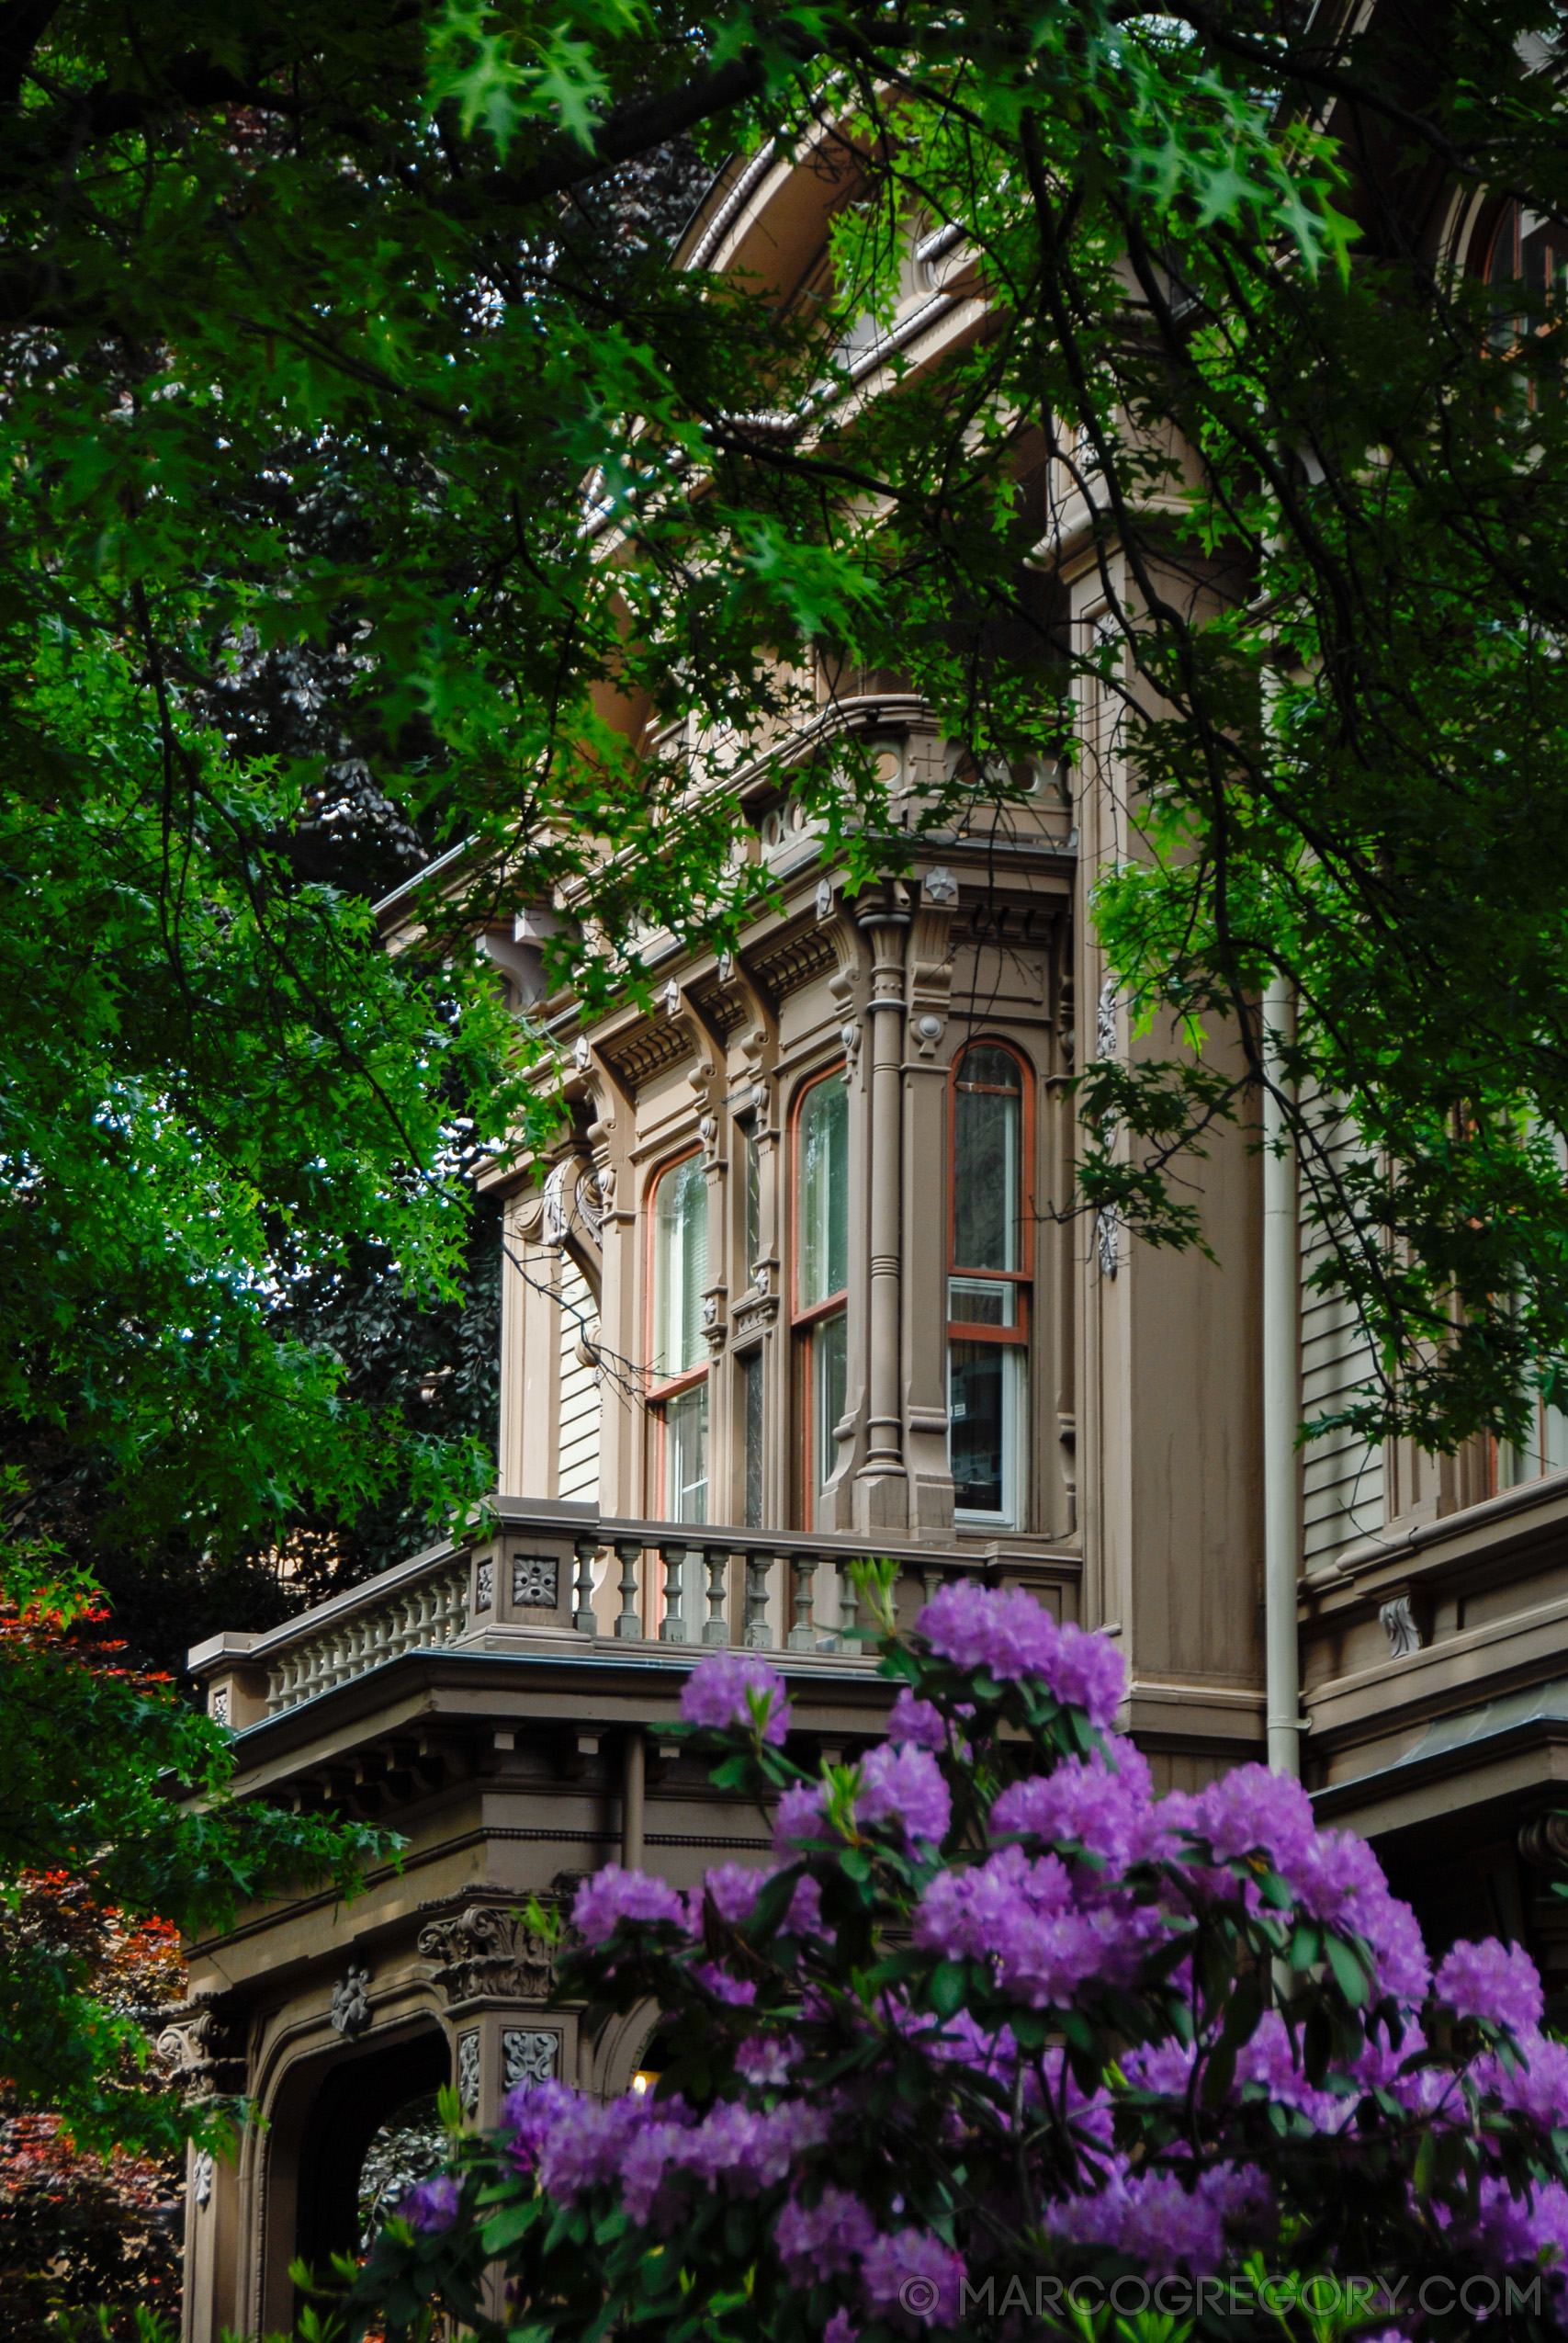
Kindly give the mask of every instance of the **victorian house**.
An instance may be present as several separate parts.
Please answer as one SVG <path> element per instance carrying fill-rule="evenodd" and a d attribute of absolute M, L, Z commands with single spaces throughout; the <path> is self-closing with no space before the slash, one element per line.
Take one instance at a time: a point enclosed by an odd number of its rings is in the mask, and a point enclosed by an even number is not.
<path fill-rule="evenodd" d="M 853 1559 L 893 1556 L 905 1616 L 955 1574 L 1013 1586 L 1117 1640 L 1127 1665 L 1126 1722 L 1168 1787 L 1249 1760 L 1299 1764 L 1325 1818 L 1368 1833 L 1438 1946 L 1459 1930 L 1523 1939 L 1558 1989 L 1568 1984 L 1568 1932 L 1550 1895 L 1568 1718 L 1568 1432 L 1552 1415 L 1517 1454 L 1481 1443 L 1445 1463 L 1333 1437 L 1296 1452 L 1293 1429 L 1366 1373 L 1355 1324 L 1311 1290 L 1292 1172 L 1233 1130 L 1193 1169 L 1215 1261 L 1140 1249 L 1115 1223 L 1056 1218 L 1072 1185 L 1074 1064 L 1130 1047 L 1084 905 L 1117 839 L 1115 746 L 1106 708 L 1085 706 L 1081 771 L 1038 760 L 1005 833 L 953 834 L 903 877 L 848 899 L 810 824 L 772 782 L 744 809 L 783 900 L 722 959 L 649 941 L 660 999 L 587 1020 L 570 998 L 540 998 L 539 924 L 526 914 L 488 938 L 502 977 L 558 1041 L 570 1121 L 550 1160 L 493 1167 L 506 1212 L 499 1494 L 484 1524 L 263 1637 L 220 1636 L 192 1657 L 213 1710 L 237 1730 L 241 1791 L 389 1821 L 410 1848 L 347 1908 L 322 1895 L 255 1909 L 229 1938 L 193 1948 L 191 1999 L 164 2038 L 195 2088 L 244 2088 L 264 2115 L 233 2165 L 197 2164 L 188 2198 L 187 2334 L 271 2330 L 291 2317 L 290 2258 L 354 2244 L 366 2155 L 408 2106 L 450 2080 L 481 2123 L 515 2080 L 560 2073 L 610 2093 L 634 2087 L 656 2012 L 592 2039 L 548 1997 L 548 1958 L 519 1913 L 609 1859 L 644 1863 L 687 1885 L 714 1860 L 762 1858 L 765 1819 L 716 1794 L 665 1734 L 694 1658 L 717 1644 L 768 1648 L 790 1678 L 803 1745 L 852 1753 L 888 1698 L 854 1642 Z M 763 153 L 724 173 L 686 240 L 686 259 L 793 284 L 821 266 L 834 184 L 807 155 Z M 920 702 L 878 677 L 824 676 L 801 754 L 851 728 L 875 751 L 895 790 L 918 794 L 951 753 Z M 976 303 L 941 255 L 916 258 L 893 336 L 909 365 L 932 367 L 974 324 Z M 1102 613 L 1104 581 L 1077 492 L 1056 498 L 1037 554 L 1086 640 Z M 1551 266 L 1530 216 L 1495 206 L 1453 224 L 1480 257 Z M 413 913 L 399 897 L 382 908 L 392 938 Z"/>

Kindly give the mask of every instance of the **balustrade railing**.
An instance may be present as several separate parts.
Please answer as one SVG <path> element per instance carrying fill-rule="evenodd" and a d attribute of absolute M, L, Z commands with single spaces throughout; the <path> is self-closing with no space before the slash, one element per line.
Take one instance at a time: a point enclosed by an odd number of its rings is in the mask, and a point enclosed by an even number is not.
<path fill-rule="evenodd" d="M 831 1534 L 811 1535 L 709 1525 L 584 1517 L 577 1507 L 530 1509 L 504 1500 L 502 1518 L 474 1535 L 473 1550 L 446 1546 L 413 1559 L 256 1639 L 242 1663 L 248 1671 L 266 1670 L 265 1713 L 274 1715 L 355 1680 L 403 1654 L 487 1639 L 489 1647 L 523 1641 L 572 1642 L 610 1650 L 626 1643 L 705 1648 L 737 1646 L 847 1661 L 861 1657 L 859 1600 L 851 1571 L 855 1562 L 878 1555 L 897 1560 L 917 1604 L 950 1578 L 978 1574 L 995 1560 L 984 1552 Z M 498 1570 L 518 1539 L 553 1544 L 561 1564 L 545 1563 L 557 1594 L 539 1605 L 536 1557 L 531 1557 L 525 1614 L 496 1607 Z"/>
<path fill-rule="evenodd" d="M 294 1634 L 268 1669 L 267 1713 L 278 1713 L 355 1678 L 408 1650 L 436 1647 L 453 1643 L 467 1624 L 469 1570 L 466 1556 L 445 1563 L 310 1634 L 311 1613 L 266 1637 L 268 1645 Z M 375 1597 L 376 1580 L 361 1590 L 368 1598 Z"/>

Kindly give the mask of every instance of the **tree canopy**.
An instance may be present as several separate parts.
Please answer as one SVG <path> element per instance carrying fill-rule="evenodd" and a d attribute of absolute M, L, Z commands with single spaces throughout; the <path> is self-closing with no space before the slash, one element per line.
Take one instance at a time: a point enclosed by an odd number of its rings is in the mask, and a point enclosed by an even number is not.
<path fill-rule="evenodd" d="M 176 1531 L 195 1555 L 377 1502 L 450 1509 L 484 1482 L 476 1443 L 355 1395 L 314 1305 L 374 1242 L 416 1299 L 453 1302 L 463 1284 L 468 1205 L 458 1160 L 515 1129 L 554 1044 L 506 1017 L 471 953 L 473 925 L 550 900 L 570 911 L 553 964 L 589 1003 L 638 979 L 650 933 L 726 942 L 769 888 L 735 780 L 774 774 L 857 884 L 901 867 L 932 838 L 1006 831 L 1031 758 L 1084 786 L 1079 696 L 1090 682 L 1119 707 L 1126 836 L 1092 903 L 1140 1043 L 1086 1073 L 1078 1187 L 1057 1209 L 1112 1205 L 1152 1243 L 1199 1238 L 1178 1164 L 1217 1119 L 1255 1117 L 1265 985 L 1285 977 L 1299 1005 L 1279 1066 L 1340 1281 L 1377 1335 L 1383 1374 L 1359 1417 L 1438 1445 L 1519 1423 L 1568 1343 L 1562 993 L 1564 415 L 1557 265 L 1487 281 L 1478 261 L 1510 202 L 1552 235 L 1568 197 L 1553 8 L 1538 0 L 1311 12 L 1274 0 L 1138 14 L 1104 0 L 668 8 L 660 1 L 140 1 L 121 10 L 13 0 L 0 11 L 6 255 L 0 270 L 0 755 L 5 761 L 0 1278 L 14 1334 L 2 1403 L 34 1488 L 86 1471 L 107 1545 Z M 707 170 L 771 139 L 831 184 L 830 264 L 793 302 L 670 259 L 676 223 Z M 897 804 L 852 730 L 791 741 L 811 673 L 902 677 L 958 744 L 946 785 Z M 886 332 L 916 262 L 938 293 L 978 295 L 974 331 L 935 374 L 903 357 Z M 1087 640 L 1066 624 L 1051 532 L 1082 492 L 1110 622 Z M 415 950 L 382 954 L 367 900 L 421 854 L 450 847 Z M 1360 1132 L 1348 1156 L 1322 1143 L 1322 1101 Z"/>
<path fill-rule="evenodd" d="M 10 1545 L 0 1553 L 0 2079 L 6 2112 L 41 2105 L 62 2119 L 76 2149 L 93 2152 L 123 2144 L 155 2156 L 193 2134 L 219 2145 L 233 2127 L 234 2103 L 215 2098 L 192 2107 L 144 2078 L 147 2024 L 157 2012 L 156 1938 L 177 1972 L 177 1939 L 230 1926 L 238 1905 L 298 1885 L 332 1881 L 345 1896 L 357 1892 L 365 1862 L 392 1855 L 401 1841 L 370 1826 L 294 1816 L 264 1800 L 234 1801 L 230 1731 L 176 1697 L 171 1684 L 123 1665 L 123 1645 L 104 1639 L 102 1598 L 91 1579 L 43 1546 Z M 155 1996 L 152 2009 L 126 1988 L 136 1972 Z"/>

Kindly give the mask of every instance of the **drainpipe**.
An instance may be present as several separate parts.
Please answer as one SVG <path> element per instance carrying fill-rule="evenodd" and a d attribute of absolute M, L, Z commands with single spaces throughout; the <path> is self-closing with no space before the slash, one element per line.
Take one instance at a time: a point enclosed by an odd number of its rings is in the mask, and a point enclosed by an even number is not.
<path fill-rule="evenodd" d="M 1301 1729 L 1297 1624 L 1299 1562 L 1298 1470 L 1295 1439 L 1299 1419 L 1298 1239 L 1295 1149 L 1286 1140 L 1286 1122 L 1280 1098 L 1271 1088 L 1263 1096 L 1262 1343 L 1262 1409 L 1265 1557 L 1265 1638 L 1268 1763 L 1274 1772 L 1299 1778 Z M 1262 1007 L 1263 1067 L 1276 1085 L 1280 1081 L 1279 1037 L 1287 1032 L 1292 1002 L 1287 981 L 1277 977 L 1267 986 Z"/>

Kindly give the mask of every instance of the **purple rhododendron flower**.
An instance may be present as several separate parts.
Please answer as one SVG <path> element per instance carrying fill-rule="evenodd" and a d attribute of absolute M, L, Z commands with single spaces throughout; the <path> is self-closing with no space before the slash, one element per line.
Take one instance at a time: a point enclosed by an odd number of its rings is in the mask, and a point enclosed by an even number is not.
<path fill-rule="evenodd" d="M 586 1944 L 594 1945 L 605 1941 L 623 1920 L 649 1923 L 667 1921 L 685 1930 L 688 1917 L 684 1899 L 663 1881 L 611 1862 L 587 1878 L 577 1890 L 572 1907 L 572 1923 Z"/>
<path fill-rule="evenodd" d="M 741 1927 L 750 1919 L 761 1886 L 769 1873 L 733 1862 L 711 1868 L 705 1874 L 703 1889 L 712 1900 L 720 1919 L 731 1927 Z M 700 1932 L 702 1893 L 693 1898 L 695 1907 L 693 1933 Z"/>
<path fill-rule="evenodd" d="M 1002 1792 L 993 1805 L 988 1825 L 993 1837 L 1019 1831 L 1051 1841 L 1076 1841 L 1119 1869 L 1172 1850 L 1163 1816 L 1155 1806 L 1147 1761 L 1133 1743 L 1118 1741 L 1114 1749 L 1114 1766 L 1098 1752 L 1089 1760 L 1072 1759 L 1060 1763 L 1052 1773 L 1018 1782 Z"/>
<path fill-rule="evenodd" d="M 762 1739 L 776 1746 L 784 1744 L 789 1726 L 789 1710 L 784 1681 L 775 1669 L 751 1654 L 719 1650 L 698 1663 L 682 1692 L 682 1716 L 689 1723 L 715 1729 L 737 1727 L 749 1733 L 757 1729 L 753 1700 L 765 1700 Z"/>
<path fill-rule="evenodd" d="M 1070 2242 L 1104 2245 L 1129 2254 L 1160 2275 L 1173 2275 L 1182 2265 L 1195 2278 L 1217 2270 L 1225 2251 L 1227 2224 L 1246 2235 L 1264 2228 L 1271 2201 L 1266 2179 L 1254 2166 L 1221 2166 L 1201 2175 L 1190 2191 L 1174 2174 L 1157 2172 L 1129 2178 L 1120 2170 L 1100 2192 L 1073 2198 L 1047 2209 L 1047 2223 L 1055 2233 Z"/>
<path fill-rule="evenodd" d="M 1124 1667 L 1120 1654 L 1109 1638 L 1058 1623 L 1022 1588 L 997 1594 L 967 1580 L 942 1589 L 922 1612 L 916 1625 L 931 1648 L 963 1670 L 985 1668 L 1000 1682 L 1037 1678 L 1065 1703 L 1085 1709 L 1095 1726 L 1104 1730 L 1112 1724 L 1124 1685 Z"/>
<path fill-rule="evenodd" d="M 916 1949 L 975 1965 L 987 1998 L 934 2020 L 927 1997 L 887 1980 L 874 2013 L 876 2061 L 928 2060 L 938 2087 L 929 2141 L 935 2156 L 967 2155 L 961 2083 L 1010 2108 L 1019 2078 L 1030 2129 L 1059 2107 L 1092 2156 L 1079 2169 L 1105 2181 L 1053 2205 L 1048 2165 L 1038 2170 L 1047 2227 L 1066 2245 L 1102 2246 L 1156 2276 L 1212 2277 L 1257 2247 L 1280 2252 L 1280 2211 L 1256 2167 L 1227 2163 L 1193 2175 L 1187 2130 L 1153 2127 L 1134 2153 L 1139 2109 L 1186 2110 L 1204 2051 L 1177 2036 L 1128 2043 L 1101 2077 L 1078 2079 L 1060 2044 L 1021 2060 L 1022 2010 L 1060 2010 L 1139 1979 L 1146 1955 L 1216 1897 L 1261 1907 L 1258 1873 L 1272 1864 L 1303 1918 L 1359 1939 L 1403 2013 L 1398 2040 L 1379 2025 L 1314 2083 L 1280 2012 L 1269 2009 L 1237 2050 L 1224 2111 L 1263 2102 L 1330 2149 L 1346 2186 L 1369 2149 L 1357 2119 L 1371 2091 L 1416 2136 L 1469 2122 L 1445 2024 L 1427 2062 L 1429 1965 L 1412 1911 L 1393 1896 L 1371 1849 L 1350 1832 L 1318 1832 L 1301 1786 L 1254 1766 L 1156 1802 L 1145 1758 L 1113 1733 L 1093 1754 L 1059 1759 L 996 1796 L 986 1846 L 933 1869 L 907 1919 Z M 823 1935 L 822 1899 L 845 1852 L 820 1782 L 797 1784 L 778 1803 L 773 1855 L 759 1868 L 722 1863 L 684 1898 L 661 1882 L 608 1865 L 581 1888 L 573 1914 L 590 1947 L 608 1944 L 621 1922 L 681 1928 L 676 1952 L 693 1988 L 706 1992 L 717 2093 L 700 2117 L 680 2100 L 600 2100 L 557 2083 L 512 2093 L 503 2109 L 503 2152 L 557 2202 L 616 2205 L 654 2237 L 671 2237 L 708 2190 L 718 2204 L 761 2198 L 777 2272 L 799 2292 L 790 2315 L 829 2321 L 822 2343 L 855 2343 L 863 2321 L 912 2335 L 957 2319 L 962 2262 L 926 2225 L 932 2202 L 913 2172 L 883 2220 L 842 2180 L 864 2167 L 864 2078 L 812 2091 L 813 2065 L 856 2019 L 827 1971 L 801 1977 L 787 2021 L 723 1957 L 724 1930 L 751 1926 L 760 1893 L 787 1862 L 793 1896 L 786 1926 Z M 1568 2121 L 1568 2047 L 1541 2038 L 1541 1985 L 1522 1950 L 1491 1941 L 1454 1946 L 1438 1973 L 1437 1996 L 1451 2011 L 1508 2028 L 1517 2051 L 1470 2059 L 1471 2080 L 1495 2110 L 1551 2131 Z M 1026 1593 L 948 1588 L 922 1614 L 931 1648 L 1010 1681 L 1026 1675 L 1105 1723 L 1122 1685 L 1115 1649 L 1057 1625 Z M 1436 2192 L 1429 2220 L 1456 2268 L 1540 2274 L 1557 2313 L 1568 2297 L 1568 2190 L 1540 2176 L 1514 2194 L 1501 2131 L 1487 2120 L 1475 2192 L 1449 2207 Z M 966 1752 L 932 1704 L 900 1693 L 886 1738 L 852 1771 L 854 1824 L 895 1829 L 921 1850 L 942 1842 L 952 1824 L 949 1778 Z M 762 1665 L 725 1653 L 697 1706 L 731 1724 Z M 462 2218 L 457 2181 L 425 2183 L 399 2208 L 431 2227 Z M 1153 1860 L 1171 1871 L 1133 1888 L 1130 1868 Z M 1190 1958 L 1170 1977 L 1180 1994 L 1194 1989 Z M 616 1947 L 597 1955 L 600 1974 L 612 1974 Z"/>
<path fill-rule="evenodd" d="M 1456 1943 L 1439 1964 L 1435 1980 L 1436 1998 L 1461 2018 L 1474 2018 L 1517 2033 L 1533 2033 L 1539 2027 L 1545 2004 L 1538 1972 L 1525 1950 L 1489 1938 L 1478 1942 Z"/>
<path fill-rule="evenodd" d="M 800 2044 L 793 2035 L 773 2036 L 764 2035 L 746 2038 L 736 2047 L 735 2061 L 738 2071 L 757 2088 L 781 2088 L 789 2079 L 791 2069 L 800 2054 Z"/>
<path fill-rule="evenodd" d="M 786 1927 L 795 1934 L 820 1934 L 823 1927 L 819 1885 L 808 1874 L 804 1874 L 797 1883 L 786 1918 Z"/>
<path fill-rule="evenodd" d="M 1483 2091 L 1494 2091 L 1506 2107 L 1530 2115 L 1550 2127 L 1561 2124 L 1568 2109 L 1568 2046 L 1518 2028 L 1515 2032 L 1522 2055 L 1506 2064 L 1491 2055 L 1476 2062 L 1476 2081 Z"/>
<path fill-rule="evenodd" d="M 896 1744 L 909 1744 L 936 1752 L 942 1751 L 946 1746 L 946 1727 L 941 1714 L 931 1703 L 916 1698 L 907 1685 L 899 1692 L 890 1714 L 886 1729 L 888 1740 Z"/>
<path fill-rule="evenodd" d="M 884 1744 L 873 1749 L 863 1760 L 855 1802 L 856 1821 L 870 1825 L 890 1819 L 898 1822 L 910 1840 L 941 1841 L 951 1823 L 951 1794 L 932 1755 L 919 1748 Z"/>
<path fill-rule="evenodd" d="M 943 1871 L 932 1880 L 914 1916 L 915 1944 L 951 1959 L 976 1958 L 991 1962 L 998 1983 L 1035 2009 L 1066 2004 L 1090 1978 L 1118 1984 L 1129 1981 L 1146 1945 L 1165 1930 L 1158 1914 L 1126 1899 L 1099 1901 L 1088 1910 L 1077 1906 L 1068 1872 L 1055 1855 L 1032 1862 L 1019 1846 L 1011 1846 L 968 1872 Z"/>
<path fill-rule="evenodd" d="M 755 1982 L 737 1978 L 714 1963 L 704 1963 L 693 1967 L 691 1974 L 694 1981 L 707 1989 L 719 2001 L 728 2006 L 748 2007 L 756 1999 Z"/>
<path fill-rule="evenodd" d="M 964 2265 L 960 2256 L 930 2233 L 911 2227 L 890 2234 L 877 2235 L 862 2255 L 862 2281 L 867 2301 L 874 2310 L 900 2312 L 920 2323 L 954 2324 L 957 2317 Z"/>
<path fill-rule="evenodd" d="M 786 2267 L 798 2284 L 811 2284 L 818 2276 L 846 2273 L 872 2245 L 877 2234 L 872 2217 L 862 2201 L 844 2190 L 830 2185 L 824 2189 L 818 2205 L 805 2209 L 793 2197 L 778 2214 L 773 2237 Z"/>
<path fill-rule="evenodd" d="M 789 1852 L 793 1840 L 819 1839 L 826 1838 L 825 1816 L 826 1788 L 822 1783 L 792 1785 L 781 1797 L 774 1819 L 773 1846 L 780 1852 Z"/>
<path fill-rule="evenodd" d="M 396 2216 L 409 2223 L 413 2229 L 423 2234 L 439 2234 L 451 2227 L 457 2216 L 461 2197 L 461 2182 L 453 2176 L 438 2176 L 415 2184 L 399 2201 L 395 2208 Z"/>
<path fill-rule="evenodd" d="M 1299 1782 L 1254 1763 L 1238 1767 L 1213 1782 L 1194 1798 L 1175 1795 L 1164 1803 L 1174 1819 L 1184 1817 L 1184 1827 L 1209 1841 L 1221 1862 L 1262 1851 L 1288 1880 L 1303 1867 L 1315 1833 L 1310 1800 Z"/>

